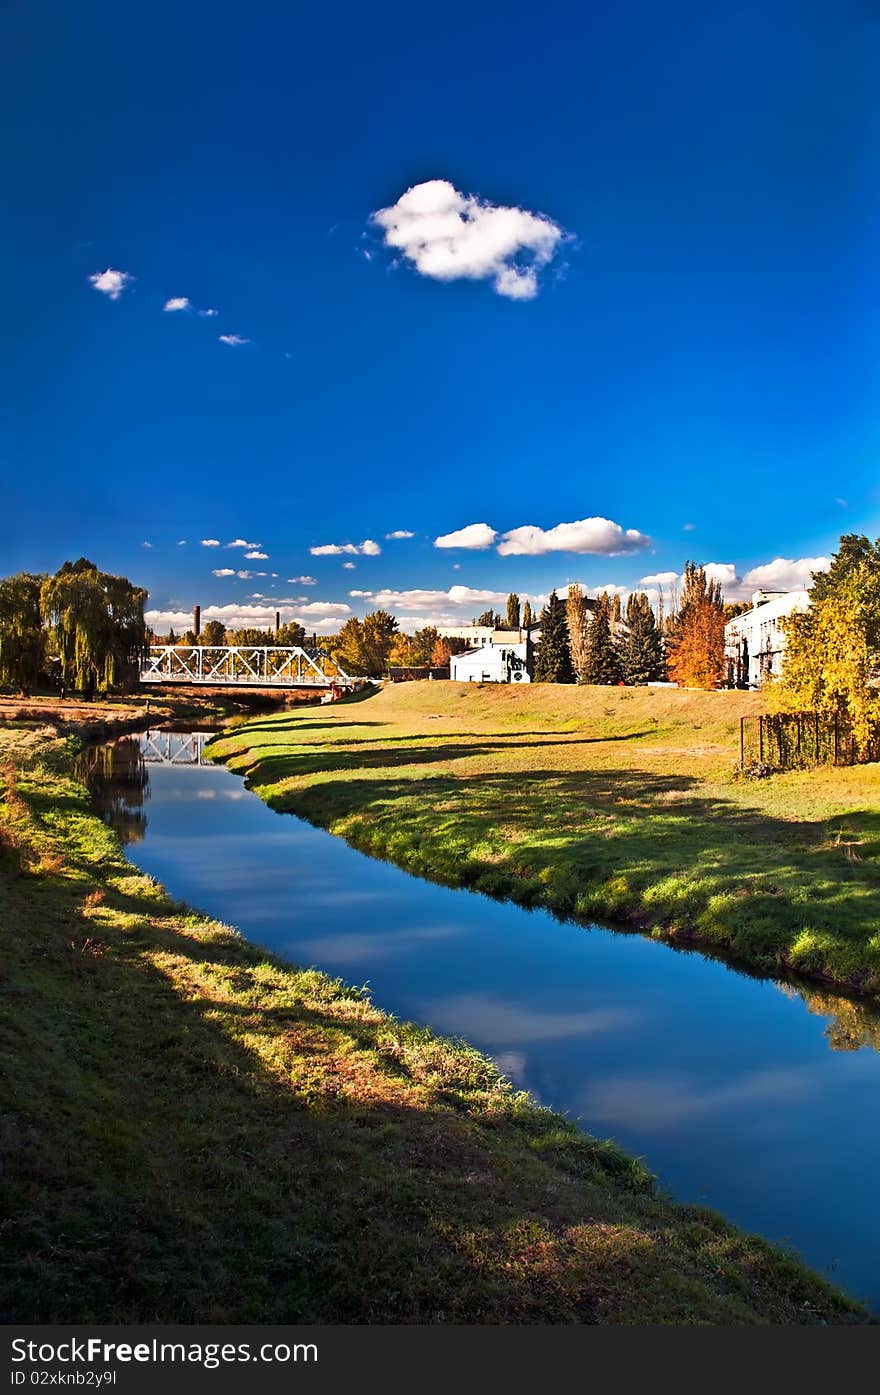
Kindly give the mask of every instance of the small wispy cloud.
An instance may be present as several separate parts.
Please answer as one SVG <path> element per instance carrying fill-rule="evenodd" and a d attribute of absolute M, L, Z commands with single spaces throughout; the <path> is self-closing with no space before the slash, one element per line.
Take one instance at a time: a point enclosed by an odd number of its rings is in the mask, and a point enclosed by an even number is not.
<path fill-rule="evenodd" d="M 247 541 L 241 538 L 237 538 L 225 544 L 226 548 L 259 550 L 263 545 L 258 542 L 253 542 Z"/>
<path fill-rule="evenodd" d="M 180 539 L 177 544 L 177 546 L 183 546 L 187 545 L 187 540 L 185 539 Z"/>
<path fill-rule="evenodd" d="M 381 548 L 376 542 L 367 538 L 362 544 L 356 545 L 351 543 L 341 544 L 327 544 L 310 547 L 310 553 L 315 556 L 334 556 L 344 554 L 373 556 L 381 554 Z"/>
<path fill-rule="evenodd" d="M 235 575 L 234 569 L 228 568 L 212 569 L 212 575 L 216 577 L 229 577 Z"/>
<path fill-rule="evenodd" d="M 268 560 L 268 554 L 264 552 L 256 550 L 252 550 L 245 553 L 246 560 Z"/>
<path fill-rule="evenodd" d="M 201 546 L 210 548 L 219 547 L 220 543 L 218 539 L 210 538 L 201 539 Z"/>
<path fill-rule="evenodd" d="M 406 530 L 396 530 L 385 535 L 387 540 L 398 540 L 411 539 L 415 536 L 413 532 Z"/>
<path fill-rule="evenodd" d="M 228 346 L 240 346 L 250 344 L 251 340 L 249 338 L 236 334 L 222 334 L 218 337 L 220 342 Z"/>
<path fill-rule="evenodd" d="M 688 522 L 683 525 L 683 531 L 688 532 L 695 531 L 696 526 L 693 522 Z"/>
<path fill-rule="evenodd" d="M 304 575 L 287 578 L 287 584 L 298 584 L 306 586 L 312 586 L 316 584 L 316 578 L 309 575 Z"/>
<path fill-rule="evenodd" d="M 135 278 L 129 273 L 108 267 L 104 272 L 91 274 L 88 278 L 92 287 L 114 301 L 118 300 L 123 292 Z"/>
<path fill-rule="evenodd" d="M 347 569 L 351 570 L 356 569 L 356 564 L 351 561 L 347 561 L 342 564 L 343 565 L 343 569 Z"/>
<path fill-rule="evenodd" d="M 215 308 L 204 308 L 206 309 L 201 309 L 197 312 L 200 316 L 208 318 L 215 317 L 220 313 Z"/>
<path fill-rule="evenodd" d="M 166 301 L 162 309 L 166 312 L 172 312 L 185 311 L 191 308 L 191 303 L 187 297 L 173 297 Z"/>
<path fill-rule="evenodd" d="M 143 549 L 152 549 L 153 545 L 151 541 L 144 540 L 141 545 Z"/>

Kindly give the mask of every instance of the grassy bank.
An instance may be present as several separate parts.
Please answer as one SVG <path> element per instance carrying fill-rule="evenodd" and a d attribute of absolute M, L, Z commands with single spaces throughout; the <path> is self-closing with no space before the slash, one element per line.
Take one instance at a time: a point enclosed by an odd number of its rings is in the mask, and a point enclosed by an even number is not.
<path fill-rule="evenodd" d="M 220 925 L 181 906 L 126 862 L 112 833 L 91 814 L 85 791 L 71 773 L 70 743 L 45 731 L 0 730 L 0 928 L 3 962 L 0 1032 L 4 1223 L 0 1231 L 3 1321 L 798 1323 L 861 1321 L 863 1312 L 793 1259 L 702 1210 L 673 1205 L 656 1194 L 642 1165 L 512 1092 L 477 1053 L 387 1017 L 363 993 L 320 975 L 283 966 Z M 342 735 L 345 708 L 328 716 Z"/>
<path fill-rule="evenodd" d="M 418 874 L 570 914 L 622 921 L 660 936 L 696 942 L 731 954 L 758 972 L 793 971 L 862 995 L 880 993 L 880 765 L 798 772 L 759 781 L 734 780 L 740 714 L 758 711 L 758 695 L 667 690 L 421 684 L 387 688 L 367 701 L 252 722 L 210 747 L 215 758 L 226 759 L 272 807 L 294 812 Z"/>

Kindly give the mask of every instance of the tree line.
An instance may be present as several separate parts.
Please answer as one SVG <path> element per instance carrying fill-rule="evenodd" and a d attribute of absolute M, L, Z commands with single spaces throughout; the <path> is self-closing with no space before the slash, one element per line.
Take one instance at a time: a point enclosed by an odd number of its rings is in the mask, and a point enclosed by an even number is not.
<path fill-rule="evenodd" d="M 724 681 L 727 670 L 724 627 L 729 615 L 719 583 L 709 580 L 703 568 L 687 561 L 680 596 L 673 612 L 664 616 L 661 600 L 656 613 L 646 592 L 630 593 L 624 607 L 619 596 L 604 593 L 591 602 L 578 584 L 570 584 L 566 601 L 553 592 L 539 618 L 540 636 L 535 658 L 534 681 L 607 685 L 637 685 L 655 681 L 672 681 L 680 686 L 714 688 Z"/>
<path fill-rule="evenodd" d="M 624 607 L 619 597 L 603 594 L 590 601 L 578 585 L 570 585 L 566 601 L 554 592 L 538 616 L 512 592 L 504 612 L 486 611 L 475 623 L 517 629 L 541 628 L 535 651 L 534 678 L 540 682 L 632 685 L 668 679 L 683 686 L 716 687 L 725 679 L 724 624 L 734 608 L 724 605 L 720 585 L 707 577 L 704 569 L 688 561 L 676 607 L 667 615 L 653 608 L 646 593 L 631 593 Z M 27 694 L 40 684 L 91 695 L 133 685 L 148 644 L 162 638 L 168 643 L 196 644 L 194 632 L 159 637 L 147 628 L 144 618 L 145 591 L 125 578 L 104 573 L 86 558 L 64 564 L 53 576 L 24 573 L 0 580 L 0 682 Z M 322 638 L 320 648 L 353 676 L 380 677 L 392 667 L 444 668 L 468 641 L 441 635 L 435 626 L 425 626 L 409 636 L 400 631 L 396 617 L 381 608 L 362 618 L 350 617 L 336 635 Z M 205 646 L 307 646 L 306 628 L 294 619 L 274 631 L 250 628 L 228 631 L 219 620 L 207 620 L 197 641 Z M 880 561 L 858 554 L 859 566 L 880 568 Z"/>

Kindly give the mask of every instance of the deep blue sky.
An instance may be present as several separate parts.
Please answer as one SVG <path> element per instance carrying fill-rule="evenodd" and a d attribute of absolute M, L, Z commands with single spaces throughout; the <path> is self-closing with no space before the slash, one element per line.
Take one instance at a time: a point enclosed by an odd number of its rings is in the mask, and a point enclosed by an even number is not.
<path fill-rule="evenodd" d="M 880 531 L 876 452 L 879 20 L 872 4 L 759 1 L 734 6 L 643 0 L 621 5 L 409 4 L 56 4 L 4 6 L 2 76 L 6 313 L 0 405 L 0 570 L 49 569 L 81 553 L 148 586 L 159 610 L 244 601 L 252 593 L 364 607 L 350 590 L 472 588 L 540 593 L 573 578 L 592 586 L 680 569 L 685 557 L 734 565 L 739 576 L 773 559 L 827 556 L 841 530 Z M 530 300 L 507 299 L 487 280 L 434 281 L 388 251 L 368 216 L 433 178 L 488 201 L 546 215 L 568 234 Z M 482 521 L 501 533 L 531 523 L 544 529 L 597 515 L 651 536 L 651 549 L 617 558 L 561 551 L 523 556 L 433 547 L 434 537 Z M 314 557 L 310 545 L 377 540 L 380 556 Z M 88 278 L 110 266 L 135 278 L 115 301 L 95 291 Z M 161 309 L 175 295 L 220 312 L 215 319 Z M 270 561 L 247 562 L 227 541 L 259 541 Z M 252 581 L 210 575 L 232 565 L 270 573 Z M 428 598 L 400 614 L 459 613 Z M 237 348 L 219 343 L 221 332 L 251 339 Z M 306 589 L 285 579 L 306 573 L 317 582 Z M 385 541 L 393 529 L 413 531 L 413 540 Z"/>

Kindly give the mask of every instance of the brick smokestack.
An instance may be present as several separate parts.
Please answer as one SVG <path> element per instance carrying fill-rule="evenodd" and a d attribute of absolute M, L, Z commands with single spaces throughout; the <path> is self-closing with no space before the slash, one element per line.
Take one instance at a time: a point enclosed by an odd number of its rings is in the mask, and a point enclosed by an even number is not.
<path fill-rule="evenodd" d="M 193 633 L 197 641 L 200 637 L 201 619 L 201 607 L 197 603 L 194 607 L 193 618 Z"/>
<path fill-rule="evenodd" d="M 280 612 L 276 610 L 275 615 L 275 629 L 276 635 L 280 628 Z"/>

